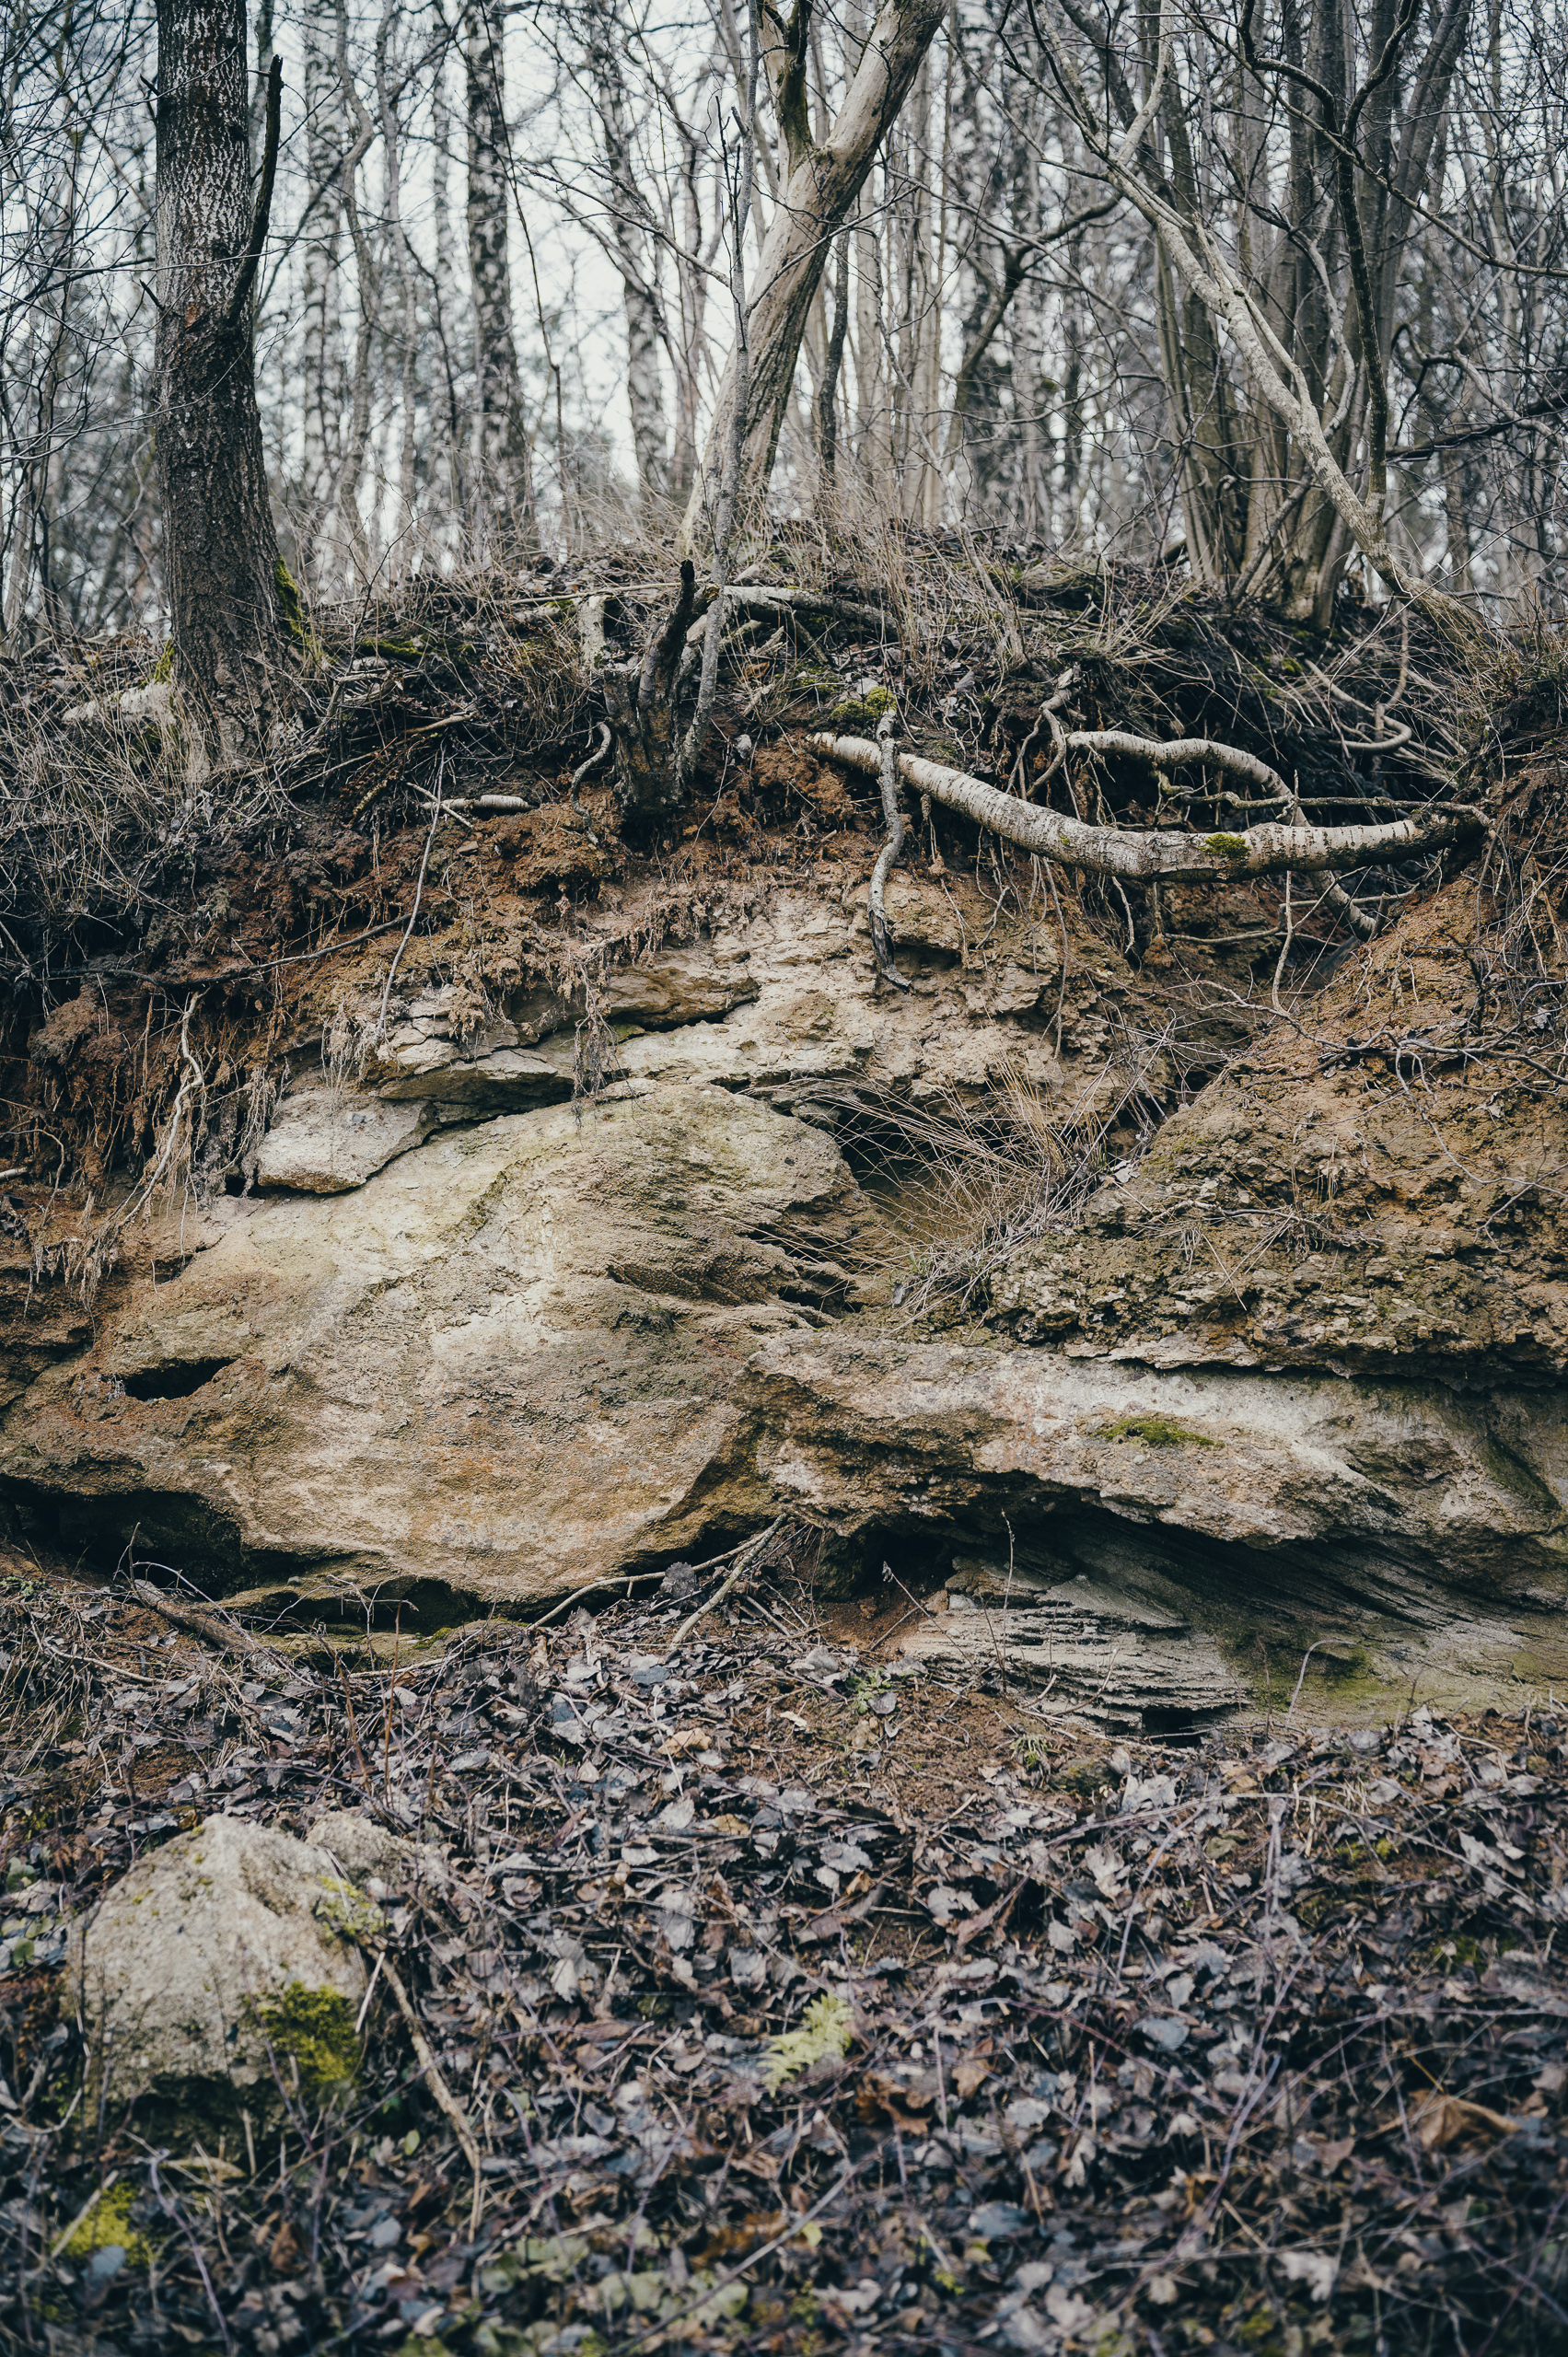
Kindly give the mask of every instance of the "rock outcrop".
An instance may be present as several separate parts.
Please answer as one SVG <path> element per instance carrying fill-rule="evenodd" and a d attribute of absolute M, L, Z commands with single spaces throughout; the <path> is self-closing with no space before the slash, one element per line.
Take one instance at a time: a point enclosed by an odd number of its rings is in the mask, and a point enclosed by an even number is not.
<path fill-rule="evenodd" d="M 261 1156 L 261 1198 L 214 1199 L 148 1274 L 116 1280 L 92 1334 L 66 1325 L 37 1342 L 17 1318 L 0 1484 L 39 1536 L 110 1559 L 131 1544 L 250 1601 L 356 1617 L 396 1599 L 424 1631 L 479 1608 L 517 1606 L 722 1545 L 787 1506 L 821 1530 L 826 1577 L 981 1592 L 986 1610 L 923 1618 L 918 1643 L 961 1654 L 1003 1612 L 1003 1671 L 1121 1723 L 1195 1721 L 1307 1675 L 1302 1708 L 1375 1709 L 1412 1686 L 1451 1698 L 1546 1684 L 1566 1672 L 1568 1263 L 1553 1178 L 1568 1144 L 1561 1104 L 1501 1084 L 1489 1095 L 1444 1047 L 1470 886 L 1432 901 L 1329 984 L 1304 1022 L 1280 1024 L 1185 1103 L 1167 1046 L 1174 979 L 1152 959 L 1141 974 L 1051 906 L 993 908 L 971 882 L 915 870 L 889 892 L 907 994 L 887 990 L 868 958 L 858 893 L 785 893 L 715 918 L 706 937 L 600 964 L 595 996 L 520 985 L 482 1005 L 432 988 L 328 1079 L 286 1094 Z M 1087 1192 L 976 1247 L 973 1283 L 935 1290 L 921 1189 L 899 1159 L 900 1120 L 979 1118 L 997 1092 L 1104 1145 Z M 586 1031 L 603 1087 L 578 1103 Z"/>

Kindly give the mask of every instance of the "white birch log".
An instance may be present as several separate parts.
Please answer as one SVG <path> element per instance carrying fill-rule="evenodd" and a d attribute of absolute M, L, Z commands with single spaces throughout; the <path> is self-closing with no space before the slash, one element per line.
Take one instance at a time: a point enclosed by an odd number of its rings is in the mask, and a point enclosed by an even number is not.
<path fill-rule="evenodd" d="M 1217 882 L 1283 872 L 1320 873 L 1416 859 L 1489 830 L 1483 812 L 1457 805 L 1382 825 L 1328 829 L 1269 823 L 1238 833 L 1129 830 L 1095 826 L 1012 796 L 972 776 L 910 753 L 897 756 L 899 773 L 918 791 L 1031 853 L 1098 875 L 1143 884 L 1176 877 Z M 1247 761 L 1272 780 L 1274 773 L 1242 751 L 1195 738 L 1165 744 L 1118 734 L 1117 749 L 1164 766 L 1196 761 L 1233 769 Z M 880 749 L 869 739 L 819 733 L 806 740 L 817 752 L 870 776 L 880 776 Z"/>

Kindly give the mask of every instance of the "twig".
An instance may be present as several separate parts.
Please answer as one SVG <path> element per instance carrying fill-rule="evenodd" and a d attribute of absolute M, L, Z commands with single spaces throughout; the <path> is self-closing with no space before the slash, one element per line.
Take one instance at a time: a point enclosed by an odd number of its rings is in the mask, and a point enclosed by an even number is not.
<path fill-rule="evenodd" d="M 1307 1672 L 1307 1667 L 1312 1655 L 1325 1640 L 1316 1640 L 1307 1650 L 1303 1656 L 1301 1667 L 1285 1716 L 1287 1722 L 1293 1714 L 1301 1692 Z"/>
<path fill-rule="evenodd" d="M 800 2234 L 801 2230 L 820 2215 L 850 2183 L 880 2158 L 893 2140 L 890 2136 L 883 2138 L 869 2153 L 845 2169 L 819 2200 L 806 2211 L 791 2220 L 784 2231 L 750 2253 L 737 2265 L 718 2276 L 682 2309 L 656 2320 L 619 2346 L 622 2352 L 633 2350 L 656 2332 L 667 2331 L 711 2302 L 718 2293 Z"/>
<path fill-rule="evenodd" d="M 261 1657 L 273 1667 L 280 1666 L 277 1655 L 236 1621 L 169 1600 L 150 1583 L 133 1578 L 130 1585 L 139 1603 L 177 1627 L 221 1651 L 234 1652 L 248 1657 Z"/>
<path fill-rule="evenodd" d="M 735 1568 L 712 1596 L 700 1606 L 680 1624 L 666 1648 L 667 1654 L 674 1652 L 684 1641 L 701 1619 L 721 1603 L 738 1583 L 761 1548 L 780 1528 L 784 1517 L 780 1515 L 740 1550 Z"/>
<path fill-rule="evenodd" d="M 228 2357 L 232 2357 L 234 2343 L 225 2314 L 215 2291 L 203 2251 L 186 2220 L 159 2185 L 157 2177 L 158 2159 L 167 2155 L 154 2154 L 149 2157 L 149 2176 L 152 2191 L 166 2214 L 184 2236 Z"/>
<path fill-rule="evenodd" d="M 629 1596 L 633 1586 L 650 1581 L 660 1580 L 666 1575 L 662 1572 L 629 1575 L 622 1581 L 616 1582 L 605 1581 L 596 1582 L 584 1588 L 574 1590 L 548 1611 L 526 1625 L 531 1629 L 539 1629 L 553 1621 L 587 1596 L 602 1594 Z"/>
<path fill-rule="evenodd" d="M 434 809 L 417 880 L 413 905 L 402 937 L 394 955 L 384 989 L 376 1028 L 372 1038 L 378 1042 L 384 1035 L 390 992 L 402 956 L 407 946 L 418 916 L 430 853 L 442 814 L 442 782 L 444 774 L 445 749 L 443 745 L 439 757 Z"/>
<path fill-rule="evenodd" d="M 477 2235 L 484 2200 L 481 2154 L 464 2113 L 454 2097 L 436 2061 L 402 1980 L 383 1950 L 379 1959 L 386 1980 L 405 2023 L 418 2064 L 434 2100 L 449 2123 L 473 2174 L 473 2193 L 470 2229 L 470 2243 Z"/>

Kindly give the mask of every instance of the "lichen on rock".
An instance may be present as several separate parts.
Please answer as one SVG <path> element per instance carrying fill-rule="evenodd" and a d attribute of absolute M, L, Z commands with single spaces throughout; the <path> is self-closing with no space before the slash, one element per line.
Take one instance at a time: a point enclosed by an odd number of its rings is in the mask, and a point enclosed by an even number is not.
<path fill-rule="evenodd" d="M 361 1947 L 381 1929 L 380 1912 L 325 1851 L 273 1829 L 217 1816 L 143 1859 L 72 1932 L 68 1969 L 81 2003 L 91 2083 L 114 2117 L 129 2107 L 175 2139 L 273 2113 L 285 2095 L 331 2093 L 353 2077 L 356 2050 L 354 2026 L 367 1982 Z"/>

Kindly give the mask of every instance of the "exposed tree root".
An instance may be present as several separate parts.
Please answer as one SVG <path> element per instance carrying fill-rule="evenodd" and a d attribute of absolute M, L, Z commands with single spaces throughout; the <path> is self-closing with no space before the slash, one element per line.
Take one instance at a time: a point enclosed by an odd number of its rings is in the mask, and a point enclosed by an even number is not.
<path fill-rule="evenodd" d="M 1097 875 L 1142 883 L 1178 877 L 1217 882 L 1293 870 L 1314 873 L 1408 861 L 1489 830 L 1490 820 L 1477 808 L 1454 804 L 1384 825 L 1328 828 L 1264 824 L 1236 833 L 1200 834 L 1168 830 L 1132 830 L 1097 826 L 1020 801 L 968 774 L 913 754 L 897 755 L 898 772 L 923 794 L 1031 853 Z M 1166 744 L 1111 732 L 1096 732 L 1098 749 L 1145 759 L 1157 766 L 1202 760 L 1258 780 L 1260 772 L 1282 795 L 1288 792 L 1267 766 L 1239 749 L 1189 738 Z M 819 733 L 807 739 L 818 752 L 868 775 L 880 775 L 881 750 L 868 739 Z"/>

